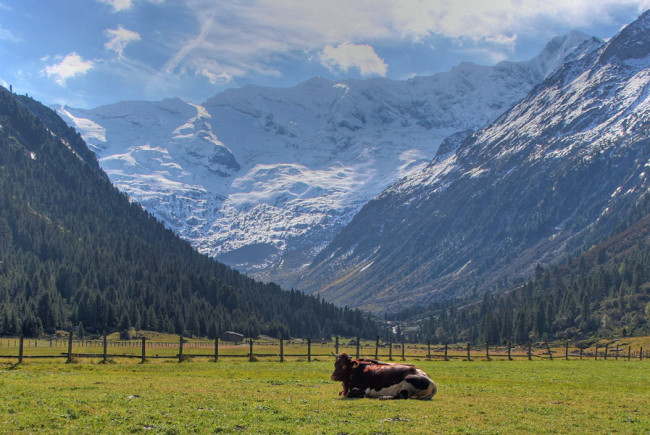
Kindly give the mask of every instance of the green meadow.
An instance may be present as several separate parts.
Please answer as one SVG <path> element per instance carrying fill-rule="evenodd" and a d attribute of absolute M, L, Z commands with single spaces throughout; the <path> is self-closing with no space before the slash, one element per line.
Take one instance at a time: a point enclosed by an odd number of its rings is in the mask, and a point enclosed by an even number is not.
<path fill-rule="evenodd" d="M 334 359 L 320 357 L 314 361 L 273 362 L 227 359 L 216 362 L 192 360 L 179 363 L 172 360 L 154 360 L 141 363 L 136 360 L 109 361 L 105 364 L 90 360 L 70 364 L 59 360 L 31 360 L 19 365 L 14 362 L 0 362 L 0 433 L 162 433 L 171 434 L 204 433 L 321 433 L 329 434 L 418 433 L 650 433 L 650 362 L 613 360 L 461 361 L 414 361 L 429 373 L 439 386 L 438 394 L 431 401 L 358 399 L 352 400 L 339 398 L 340 384 L 329 380 Z"/>

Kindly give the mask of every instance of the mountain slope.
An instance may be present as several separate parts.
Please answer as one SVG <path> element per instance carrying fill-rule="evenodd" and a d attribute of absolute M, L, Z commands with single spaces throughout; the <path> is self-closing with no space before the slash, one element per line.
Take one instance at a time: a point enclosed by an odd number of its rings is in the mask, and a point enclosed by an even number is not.
<path fill-rule="evenodd" d="M 326 336 L 333 333 L 377 335 L 377 326 L 356 311 L 342 310 L 302 293 L 282 291 L 276 284 L 261 284 L 199 253 L 112 186 L 89 150 L 83 146 L 75 132 L 65 126 L 55 113 L 34 101 L 16 96 L 0 87 L 0 335 L 24 334 L 35 336 L 41 333 L 83 324 L 87 331 L 115 330 L 132 327 L 170 332 L 215 336 L 227 329 L 236 329 L 251 336 L 264 332 L 279 336 Z"/>
<path fill-rule="evenodd" d="M 491 67 L 464 63 L 446 73 L 404 81 L 379 79 L 335 82 L 315 78 L 292 88 L 276 89 L 251 86 L 226 91 L 197 106 L 172 99 L 154 103 L 128 102 L 86 110 L 59 107 L 59 113 L 75 126 L 98 154 L 100 161 L 113 183 L 201 251 L 264 279 L 292 284 L 294 274 L 310 261 L 367 201 L 397 179 L 425 165 L 434 155 L 442 139 L 455 131 L 479 128 L 497 117 L 555 69 L 567 55 L 582 56 L 602 43 L 577 32 L 553 40 L 535 60 L 519 63 L 503 62 Z"/>
<path fill-rule="evenodd" d="M 580 256 L 549 270 L 540 266 L 536 267 L 533 279 L 525 284 L 486 295 L 479 301 L 477 296 L 435 303 L 428 307 L 418 307 L 418 312 L 396 314 L 400 318 L 416 316 L 420 338 L 425 337 L 435 342 L 513 343 L 522 345 L 531 341 L 566 340 L 582 340 L 608 337 L 647 336 L 650 331 L 650 248 L 646 242 L 650 233 L 649 201 L 647 197 L 632 214 L 642 213 L 643 217 Z"/>
<path fill-rule="evenodd" d="M 521 280 L 530 275 L 535 264 L 552 262 L 599 239 L 625 217 L 626 210 L 644 196 L 648 190 L 646 166 L 650 164 L 650 101 L 648 84 L 650 80 L 650 13 L 646 12 L 600 49 L 564 64 L 520 102 L 489 126 L 472 134 L 460 134 L 450 138 L 430 165 L 419 173 L 402 179 L 367 204 L 352 221 L 315 260 L 299 285 L 337 303 L 377 310 L 394 310 L 408 305 L 452 297 L 473 290 L 484 291 L 505 280 Z"/>

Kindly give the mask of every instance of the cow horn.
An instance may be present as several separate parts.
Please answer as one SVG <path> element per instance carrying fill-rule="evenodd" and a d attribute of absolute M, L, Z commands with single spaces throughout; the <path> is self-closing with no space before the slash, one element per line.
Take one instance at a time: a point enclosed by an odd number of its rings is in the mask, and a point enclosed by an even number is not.
<path fill-rule="evenodd" d="M 359 366 L 359 362 L 357 361 L 353 361 L 352 364 L 352 368 L 357 368 Z"/>

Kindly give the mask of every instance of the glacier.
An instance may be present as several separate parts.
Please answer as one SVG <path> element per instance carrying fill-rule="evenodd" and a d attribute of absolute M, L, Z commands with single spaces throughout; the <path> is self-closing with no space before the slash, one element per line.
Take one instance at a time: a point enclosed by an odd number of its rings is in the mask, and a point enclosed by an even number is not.
<path fill-rule="evenodd" d="M 489 67 L 464 62 L 447 72 L 402 81 L 382 79 L 332 81 L 316 77 L 289 89 L 251 86 L 227 90 L 197 105 L 176 98 L 153 102 L 129 101 L 88 109 L 55 106 L 60 116 L 77 129 L 98 157 L 101 166 L 117 187 L 201 251 L 260 279 L 292 287 L 296 277 L 369 200 L 397 180 L 425 168 L 435 156 L 442 141 L 457 132 L 477 129 L 495 120 L 571 56 L 577 59 L 601 46 L 603 42 L 578 32 L 551 40 L 538 57 L 526 62 L 502 62 Z"/>

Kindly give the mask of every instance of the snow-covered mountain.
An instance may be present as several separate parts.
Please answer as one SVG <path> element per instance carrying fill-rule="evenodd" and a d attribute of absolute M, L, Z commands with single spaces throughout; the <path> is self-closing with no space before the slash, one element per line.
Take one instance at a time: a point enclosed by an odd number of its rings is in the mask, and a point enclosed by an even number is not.
<path fill-rule="evenodd" d="M 492 124 L 475 132 L 461 132 L 447 139 L 429 166 L 399 181 L 370 201 L 328 247 L 322 250 L 299 282 L 300 288 L 311 290 L 334 302 L 378 311 L 398 309 L 469 292 L 482 292 L 527 279 L 537 264 L 553 264 L 587 247 L 641 215 L 635 209 L 642 200 L 647 206 L 650 177 L 650 10 L 600 48 L 584 56 L 572 58 Z"/>
<path fill-rule="evenodd" d="M 203 252 L 264 279 L 291 285 L 296 273 L 310 263 L 318 252 L 344 227 L 367 201 L 398 179 L 425 166 L 434 157 L 441 141 L 454 132 L 483 127 L 521 99 L 569 56 L 580 58 L 603 43 L 578 32 L 553 39 L 536 59 L 521 63 L 503 62 L 491 67 L 464 63 L 445 73 L 402 81 L 379 79 L 334 82 L 316 78 L 292 88 L 280 89 L 249 86 L 224 92 L 199 105 L 173 99 L 156 102 L 122 102 L 89 110 L 59 107 L 57 112 L 80 132 L 98 155 L 101 166 L 119 188 Z"/>

